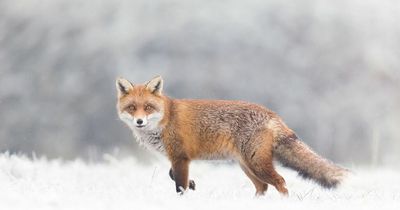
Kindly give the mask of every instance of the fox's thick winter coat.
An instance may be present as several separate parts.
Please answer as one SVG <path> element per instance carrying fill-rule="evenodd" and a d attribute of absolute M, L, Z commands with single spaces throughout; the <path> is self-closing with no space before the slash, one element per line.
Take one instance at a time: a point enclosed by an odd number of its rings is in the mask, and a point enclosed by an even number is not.
<path fill-rule="evenodd" d="M 284 165 L 297 171 L 302 177 L 313 180 L 322 186 L 328 188 L 334 188 L 341 182 L 345 174 L 346 170 L 319 156 L 300 140 L 296 135 L 282 120 L 278 115 L 266 108 L 256 104 L 239 101 L 172 99 L 162 94 L 163 80 L 159 76 L 144 84 L 134 85 L 126 79 L 119 78 L 116 82 L 118 94 L 117 108 L 119 116 L 132 130 L 136 140 L 147 148 L 154 149 L 166 155 L 171 163 L 170 177 L 175 181 L 177 192 L 184 192 L 187 188 L 194 189 L 195 185 L 194 181 L 188 179 L 190 161 L 198 159 L 231 159 L 236 160 L 255 186 L 257 195 L 262 195 L 267 190 L 268 184 L 272 185 L 282 194 L 288 195 L 284 179 L 276 171 L 273 164 L 274 158 Z"/>

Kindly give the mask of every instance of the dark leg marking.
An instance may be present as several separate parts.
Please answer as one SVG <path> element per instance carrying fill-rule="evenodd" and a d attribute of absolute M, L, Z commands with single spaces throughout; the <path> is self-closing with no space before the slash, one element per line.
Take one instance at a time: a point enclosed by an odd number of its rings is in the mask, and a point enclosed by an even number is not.
<path fill-rule="evenodd" d="M 195 190 L 196 185 L 194 181 L 195 180 L 189 180 L 189 189 L 194 190 Z M 172 169 L 172 167 L 169 171 L 169 175 L 172 180 L 175 181 Z"/>
<path fill-rule="evenodd" d="M 253 157 L 254 157 L 256 152 L 253 152 L 251 156 L 251 159 L 253 159 Z"/>

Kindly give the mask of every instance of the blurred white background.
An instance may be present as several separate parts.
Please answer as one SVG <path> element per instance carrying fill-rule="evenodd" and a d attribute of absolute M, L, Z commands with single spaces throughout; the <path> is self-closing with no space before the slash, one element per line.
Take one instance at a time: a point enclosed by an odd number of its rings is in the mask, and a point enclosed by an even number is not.
<path fill-rule="evenodd" d="M 82 158 L 96 160 L 104 153 L 112 153 L 116 155 L 131 155 L 146 162 L 150 156 L 136 145 L 130 132 L 117 117 L 115 106 L 116 96 L 114 81 L 117 76 L 123 76 L 135 83 L 141 83 L 159 74 L 165 78 L 165 94 L 175 98 L 211 98 L 245 100 L 265 105 L 280 114 L 302 139 L 319 153 L 335 161 L 347 164 L 396 166 L 400 158 L 400 3 L 396 0 L 306 0 L 302 1 L 288 0 L 209 1 L 123 0 L 108 1 L 52 0 L 31 1 L 23 0 L 0 0 L 0 152 L 5 152 L 44 155 L 50 158 Z"/>

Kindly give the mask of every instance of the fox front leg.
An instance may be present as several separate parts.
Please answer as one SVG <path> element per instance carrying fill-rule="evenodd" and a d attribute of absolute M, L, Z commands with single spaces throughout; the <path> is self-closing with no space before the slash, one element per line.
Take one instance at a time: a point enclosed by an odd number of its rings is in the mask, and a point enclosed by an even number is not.
<path fill-rule="evenodd" d="M 173 175 L 175 182 L 176 191 L 177 193 L 182 195 L 188 189 L 189 181 L 188 177 L 189 171 L 189 166 L 190 160 L 185 158 L 180 158 L 172 161 L 172 169 Z"/>
<path fill-rule="evenodd" d="M 189 189 L 194 190 L 195 190 L 196 185 L 194 181 L 195 180 L 189 180 Z M 175 180 L 172 168 L 170 168 L 169 173 L 170 178 L 174 181 L 175 181 Z"/>

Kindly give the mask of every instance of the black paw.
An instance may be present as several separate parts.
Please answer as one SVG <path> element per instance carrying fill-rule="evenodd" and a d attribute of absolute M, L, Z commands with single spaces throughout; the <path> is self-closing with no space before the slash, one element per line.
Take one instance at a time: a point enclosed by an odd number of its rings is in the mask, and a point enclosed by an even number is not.
<path fill-rule="evenodd" d="M 195 182 L 193 181 L 195 180 L 189 180 L 189 189 L 194 190 L 195 190 L 196 186 Z M 172 169 L 169 170 L 169 175 L 172 180 L 175 181 Z"/>
<path fill-rule="evenodd" d="M 194 190 L 195 190 L 196 186 L 196 185 L 194 181 L 195 180 L 189 180 L 189 189 Z"/>

